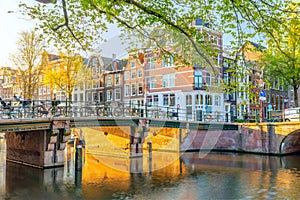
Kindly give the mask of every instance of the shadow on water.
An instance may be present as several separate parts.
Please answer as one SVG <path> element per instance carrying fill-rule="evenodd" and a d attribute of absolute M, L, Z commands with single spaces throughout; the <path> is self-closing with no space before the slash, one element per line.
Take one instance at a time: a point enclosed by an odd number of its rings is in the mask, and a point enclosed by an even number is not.
<path fill-rule="evenodd" d="M 6 198 L 11 199 L 18 198 L 23 196 L 25 198 L 42 199 L 45 197 L 50 199 L 54 199 L 63 196 L 64 190 L 64 178 L 63 174 L 64 172 L 64 168 L 46 169 L 39 169 L 18 164 L 10 162 L 6 162 L 6 177 L 5 181 L 6 189 Z"/>

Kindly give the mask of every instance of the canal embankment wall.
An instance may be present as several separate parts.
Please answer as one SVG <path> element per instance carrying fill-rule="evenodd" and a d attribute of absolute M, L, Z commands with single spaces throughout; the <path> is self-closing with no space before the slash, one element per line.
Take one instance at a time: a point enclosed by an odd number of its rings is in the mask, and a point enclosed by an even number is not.
<path fill-rule="evenodd" d="M 190 129 L 184 137 L 181 144 L 180 151 L 195 151 L 202 150 L 208 151 L 212 150 L 225 151 L 233 151 L 253 153 L 268 154 L 281 155 L 293 153 L 300 151 L 300 125 L 297 123 L 247 123 L 243 124 L 237 124 L 237 130 L 232 130 L 208 128 L 206 130 Z"/>

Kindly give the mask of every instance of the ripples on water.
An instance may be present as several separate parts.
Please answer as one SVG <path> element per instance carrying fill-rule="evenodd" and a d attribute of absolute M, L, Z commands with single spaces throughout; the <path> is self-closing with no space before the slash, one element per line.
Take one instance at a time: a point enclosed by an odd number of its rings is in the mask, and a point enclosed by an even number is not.
<path fill-rule="evenodd" d="M 143 158 L 134 160 L 88 155 L 84 158 L 84 165 L 82 171 L 74 171 L 73 152 L 66 153 L 66 164 L 64 168 L 47 169 L 42 170 L 7 162 L 5 162 L 5 147 L 4 140 L 0 138 L 0 199 L 61 199 L 65 200 L 72 199 L 136 199 L 171 200 L 183 199 L 187 200 L 208 199 L 300 199 L 300 155 L 279 157 L 230 153 L 211 153 L 203 157 L 196 153 L 186 153 L 176 160 L 171 158 L 177 154 L 161 153 L 150 161 L 147 156 Z"/>

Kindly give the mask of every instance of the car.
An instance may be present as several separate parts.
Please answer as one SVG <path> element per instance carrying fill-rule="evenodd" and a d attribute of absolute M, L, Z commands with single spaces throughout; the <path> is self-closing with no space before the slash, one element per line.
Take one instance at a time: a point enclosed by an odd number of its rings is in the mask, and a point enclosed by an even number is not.
<path fill-rule="evenodd" d="M 297 108 L 293 108 L 285 109 L 284 112 L 284 121 L 299 121 L 300 117 L 300 107 L 295 107 Z"/>

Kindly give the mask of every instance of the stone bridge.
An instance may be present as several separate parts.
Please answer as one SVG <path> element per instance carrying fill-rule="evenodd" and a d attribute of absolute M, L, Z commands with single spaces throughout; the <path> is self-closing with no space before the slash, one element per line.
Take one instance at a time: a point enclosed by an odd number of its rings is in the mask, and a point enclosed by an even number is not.
<path fill-rule="evenodd" d="M 0 120 L 0 132 L 5 132 L 7 147 L 7 160 L 41 168 L 54 167 L 64 165 L 64 151 L 69 137 L 72 131 L 79 130 L 83 132 L 86 142 L 86 152 L 132 157 L 141 156 L 148 153 L 147 145 L 150 140 L 152 143 L 153 151 L 168 151 L 172 152 L 195 151 L 209 151 L 213 150 L 224 151 L 233 151 L 255 153 L 279 155 L 284 155 L 300 151 L 300 123 L 296 122 L 270 123 L 218 123 L 196 122 L 173 120 L 167 120 L 139 118 L 80 117 L 78 118 L 70 117 L 60 117 L 58 118 L 24 119 L 10 120 Z"/>

